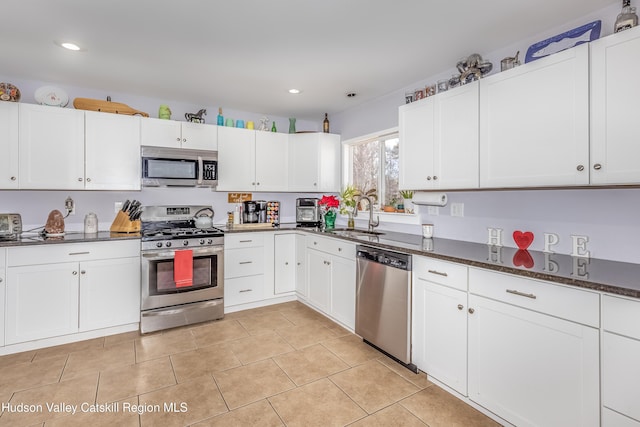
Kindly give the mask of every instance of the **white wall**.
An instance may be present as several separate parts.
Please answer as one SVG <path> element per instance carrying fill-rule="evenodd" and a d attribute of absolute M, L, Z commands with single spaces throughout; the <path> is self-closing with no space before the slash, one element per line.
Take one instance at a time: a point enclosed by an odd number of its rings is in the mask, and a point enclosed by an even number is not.
<path fill-rule="evenodd" d="M 640 263 L 640 246 L 637 241 L 640 231 L 640 189 L 616 189 L 544 190 L 449 192 L 449 205 L 439 209 L 439 215 L 427 215 L 427 207 L 420 207 L 421 222 L 435 224 L 435 237 L 484 243 L 488 241 L 487 227 L 502 228 L 505 246 L 516 247 L 511 236 L 514 230 L 532 231 L 536 237 L 530 249 L 543 250 L 543 233 L 555 233 L 561 240 L 555 248 L 558 253 L 571 254 L 571 234 L 588 236 L 589 241 L 587 245 L 592 257 L 636 263 Z M 455 64 L 450 69 L 434 76 L 428 76 L 422 81 L 396 91 L 365 105 L 335 115 L 331 125 L 345 140 L 387 129 L 398 125 L 398 107 L 404 103 L 404 93 L 456 74 Z M 478 52 L 494 64 L 494 72 L 499 72 L 501 59 L 520 51 L 519 59 L 523 60 L 528 47 L 537 42 L 598 19 L 602 20 L 601 38 L 610 34 L 621 5 L 617 1 L 611 6 L 591 15 L 580 17 L 560 28 L 547 29 L 541 26 L 539 33 L 526 40 L 507 42 L 504 48 L 490 53 Z M 381 228 L 420 234 L 420 227 L 416 225 L 382 224 Z M 464 217 L 451 217 L 450 212 L 450 203 L 464 203 Z M 460 52 L 461 58 L 475 52 Z"/>

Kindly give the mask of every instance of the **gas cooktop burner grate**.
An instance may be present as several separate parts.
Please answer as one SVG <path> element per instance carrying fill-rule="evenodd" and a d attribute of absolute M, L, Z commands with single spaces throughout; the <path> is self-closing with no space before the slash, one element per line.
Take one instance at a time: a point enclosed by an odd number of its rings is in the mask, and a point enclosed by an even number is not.
<path fill-rule="evenodd" d="M 143 239 L 149 240 L 154 239 L 173 239 L 189 237 L 206 237 L 223 236 L 223 231 L 215 227 L 206 229 L 177 227 L 175 228 L 167 227 L 164 223 L 159 229 L 152 226 L 143 227 Z"/>

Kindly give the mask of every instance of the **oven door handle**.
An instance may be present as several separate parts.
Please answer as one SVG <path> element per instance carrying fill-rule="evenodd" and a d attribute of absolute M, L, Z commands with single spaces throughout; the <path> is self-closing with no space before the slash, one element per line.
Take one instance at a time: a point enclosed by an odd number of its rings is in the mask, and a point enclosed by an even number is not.
<path fill-rule="evenodd" d="M 176 250 L 172 250 L 170 251 L 157 252 L 149 253 L 142 253 L 142 257 L 150 261 L 165 260 L 174 259 Z M 217 255 L 223 253 L 223 247 L 213 247 L 215 248 L 197 249 L 193 249 L 193 256 L 204 256 Z"/>

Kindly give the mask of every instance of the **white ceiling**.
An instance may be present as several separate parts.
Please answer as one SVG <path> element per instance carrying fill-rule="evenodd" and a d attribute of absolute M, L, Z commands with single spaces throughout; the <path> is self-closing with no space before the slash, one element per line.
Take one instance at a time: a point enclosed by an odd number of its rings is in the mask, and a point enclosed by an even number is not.
<path fill-rule="evenodd" d="M 320 120 L 325 112 L 332 114 L 392 92 L 449 69 L 468 54 L 491 52 L 612 4 L 612 0 L 382 0 L 173 0 L 2 0 L 0 34 L 0 74 L 33 80 L 197 104 L 221 106 L 247 112 Z M 87 50 L 71 53 L 55 45 L 54 41 L 73 41 Z M 294 96 L 287 93 L 289 88 L 299 88 L 303 93 Z M 348 92 L 357 92 L 356 98 L 346 98 Z"/>

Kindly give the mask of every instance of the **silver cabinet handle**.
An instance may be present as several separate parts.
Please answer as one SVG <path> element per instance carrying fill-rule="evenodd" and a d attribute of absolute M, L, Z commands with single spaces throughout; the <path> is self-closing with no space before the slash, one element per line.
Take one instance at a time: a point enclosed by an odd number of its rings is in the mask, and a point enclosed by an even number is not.
<path fill-rule="evenodd" d="M 472 308 L 469 308 L 468 311 L 471 315 L 472 314 L 476 311 Z"/>
<path fill-rule="evenodd" d="M 317 245 L 317 242 L 315 241 L 312 243 L 315 245 Z"/>
<path fill-rule="evenodd" d="M 10 179 L 13 181 L 15 181 L 17 178 L 14 176 L 13 175 Z"/>
<path fill-rule="evenodd" d="M 298 266 L 302 264 L 300 263 L 299 261 L 297 264 Z"/>
<path fill-rule="evenodd" d="M 181 141 L 186 142 L 187 142 L 187 139 L 185 138 Z"/>
<path fill-rule="evenodd" d="M 602 167 L 602 165 L 598 163 L 594 164 L 593 168 L 596 170 L 600 170 Z"/>
<path fill-rule="evenodd" d="M 239 291 L 241 293 L 251 292 L 253 290 L 251 289 L 244 289 Z"/>
<path fill-rule="evenodd" d="M 243 240 L 239 241 L 239 243 L 249 243 L 253 241 L 251 240 Z"/>
<path fill-rule="evenodd" d="M 239 262 L 239 264 L 250 264 L 253 262 L 251 261 L 246 261 L 242 262 Z"/>
<path fill-rule="evenodd" d="M 431 176 L 428 176 L 427 179 L 429 181 L 432 179 Z"/>
<path fill-rule="evenodd" d="M 536 295 L 529 293 L 524 293 L 516 290 L 506 289 L 506 292 L 512 294 L 529 298 L 534 299 L 538 298 L 536 296 Z"/>
<path fill-rule="evenodd" d="M 83 180 L 83 178 L 79 177 L 78 180 L 78 182 L 82 182 Z"/>
<path fill-rule="evenodd" d="M 3 281 L 2 277 L 1 279 L 0 277 L 0 283 L 4 282 Z"/>
<path fill-rule="evenodd" d="M 82 275 L 86 274 L 86 271 L 85 270 L 81 270 L 80 272 Z"/>
<path fill-rule="evenodd" d="M 434 270 L 428 270 L 429 273 L 438 275 L 446 277 L 448 277 L 448 274 L 445 272 L 441 272 Z"/>
<path fill-rule="evenodd" d="M 463 310 L 463 308 L 464 308 L 462 304 L 458 304 L 457 306 L 458 310 Z"/>
<path fill-rule="evenodd" d="M 252 182 L 251 185 L 256 185 L 256 183 L 254 182 Z"/>
<path fill-rule="evenodd" d="M 339 246 L 338 251 L 341 252 L 342 250 L 341 246 L 340 248 Z"/>
<path fill-rule="evenodd" d="M 433 180 L 437 180 L 438 178 L 438 177 L 434 175 L 433 178 Z"/>
<path fill-rule="evenodd" d="M 86 179 L 87 182 L 91 182 L 91 179 L 89 178 Z"/>
<path fill-rule="evenodd" d="M 181 140 L 180 136 L 179 138 L 178 136 L 176 139 L 177 142 L 180 142 Z"/>
<path fill-rule="evenodd" d="M 317 182 L 316 184 L 314 181 L 313 186 L 317 186 Z"/>
<path fill-rule="evenodd" d="M 256 185 L 260 185 L 260 182 L 257 182 Z"/>
<path fill-rule="evenodd" d="M 73 271 L 72 273 L 74 276 L 78 274 L 78 272 L 77 271 Z"/>
<path fill-rule="evenodd" d="M 67 254 L 71 256 L 72 255 L 83 255 L 90 254 L 90 252 L 88 251 L 85 251 L 81 252 L 74 252 Z"/>
<path fill-rule="evenodd" d="M 285 265 L 289 265 L 289 263 L 287 262 L 285 262 Z"/>
<path fill-rule="evenodd" d="M 584 170 L 584 166 L 582 165 L 578 165 L 577 168 L 578 171 L 582 171 Z"/>

